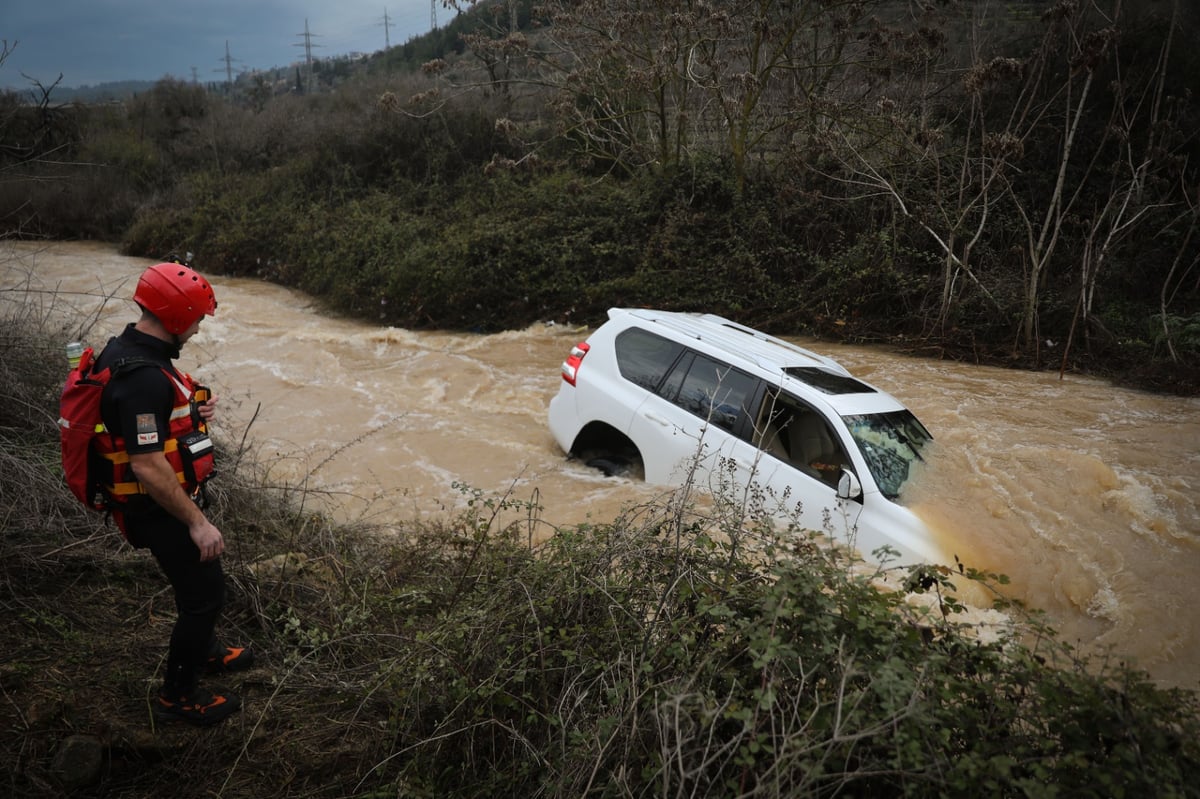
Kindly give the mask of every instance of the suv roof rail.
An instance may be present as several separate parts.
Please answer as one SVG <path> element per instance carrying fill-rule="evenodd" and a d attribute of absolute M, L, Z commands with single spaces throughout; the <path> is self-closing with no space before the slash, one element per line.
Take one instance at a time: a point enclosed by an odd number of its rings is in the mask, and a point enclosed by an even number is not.
<path fill-rule="evenodd" d="M 849 371 L 834 359 L 819 354 L 782 339 L 751 328 L 715 314 L 704 314 L 643 309 L 615 309 L 610 310 L 610 317 L 615 313 L 628 313 L 648 321 L 657 322 L 696 339 L 710 344 L 735 357 L 746 359 L 765 369 L 779 370 L 789 375 L 788 367 L 819 367 L 841 376 L 850 376 Z"/>

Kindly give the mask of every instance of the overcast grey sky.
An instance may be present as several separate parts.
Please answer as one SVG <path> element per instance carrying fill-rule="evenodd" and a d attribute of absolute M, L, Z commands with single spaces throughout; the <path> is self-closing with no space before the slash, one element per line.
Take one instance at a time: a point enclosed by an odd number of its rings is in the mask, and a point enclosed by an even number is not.
<path fill-rule="evenodd" d="M 48 88 L 62 73 L 61 87 L 76 87 L 128 79 L 157 80 L 167 75 L 183 80 L 224 81 L 226 41 L 235 73 L 286 65 L 303 60 L 306 18 L 315 57 L 374 52 L 385 48 L 385 10 L 389 24 L 386 33 L 393 47 L 431 30 L 431 0 L 0 0 L 0 36 L 13 51 L 0 67 L 0 88 L 30 89 L 30 77 Z M 439 27 L 449 22 L 454 12 L 443 7 L 442 0 L 434 0 Z"/>

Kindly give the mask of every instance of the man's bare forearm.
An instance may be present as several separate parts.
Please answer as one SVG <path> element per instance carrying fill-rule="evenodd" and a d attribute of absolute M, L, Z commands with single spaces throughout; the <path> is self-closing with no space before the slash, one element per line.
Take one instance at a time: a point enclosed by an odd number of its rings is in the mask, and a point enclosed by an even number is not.
<path fill-rule="evenodd" d="M 179 482 L 171 465 L 164 455 L 159 452 L 130 455 L 130 465 L 139 482 L 143 485 L 152 500 L 176 518 L 190 526 L 198 523 L 204 519 L 203 513 L 187 494 Z"/>

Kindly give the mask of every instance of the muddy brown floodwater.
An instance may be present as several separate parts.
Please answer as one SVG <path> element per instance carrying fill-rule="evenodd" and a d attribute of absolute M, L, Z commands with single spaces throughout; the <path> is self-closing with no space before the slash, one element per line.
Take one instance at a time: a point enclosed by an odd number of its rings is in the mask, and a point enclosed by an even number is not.
<path fill-rule="evenodd" d="M 796 339 L 801 345 L 834 356 L 857 375 L 896 395 L 913 409 L 935 436 L 937 446 L 908 497 L 920 514 L 954 542 L 965 563 L 1011 576 L 1010 594 L 1046 611 L 1065 639 L 1133 661 L 1162 685 L 1200 687 L 1200 399 L 1151 395 L 1088 379 L 900 357 L 881 350 Z M 531 533 L 542 538 L 559 526 L 612 519 L 624 506 L 661 494 L 661 489 L 602 475 L 564 458 L 547 430 L 546 409 L 559 384 L 559 366 L 567 350 L 589 331 L 548 324 L 492 335 L 411 331 L 324 316 L 303 294 L 259 281 L 210 275 L 219 301 L 218 310 L 185 349 L 180 365 L 221 394 L 221 426 L 240 437 L 244 429 L 277 478 L 304 482 L 325 497 L 342 517 L 378 521 L 445 517 L 464 507 L 466 496 L 455 484 L 542 505 Z M 0 244 L 0 303 L 32 301 L 91 325 L 89 342 L 98 348 L 136 314 L 130 298 L 137 277 L 151 261 L 120 256 L 112 246 L 90 243 Z"/>

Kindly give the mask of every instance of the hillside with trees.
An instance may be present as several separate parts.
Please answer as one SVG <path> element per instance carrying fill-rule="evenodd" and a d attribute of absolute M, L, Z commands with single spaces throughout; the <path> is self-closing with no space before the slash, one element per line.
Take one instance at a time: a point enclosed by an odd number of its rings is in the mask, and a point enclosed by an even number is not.
<path fill-rule="evenodd" d="M 30 161 L 14 143 L 4 146 L 0 218 L 21 236 L 116 238 L 133 255 L 195 252 L 195 265 L 214 273 L 257 274 L 326 297 L 334 310 L 401 326 L 493 330 L 551 318 L 596 323 L 610 304 L 634 304 L 720 312 L 773 331 L 897 343 L 932 355 L 1106 374 L 1168 391 L 1195 392 L 1200 306 L 1197 176 L 1196 9 L 1182 2 L 945 2 L 752 0 L 728 4 L 585 2 L 482 2 L 445 29 L 352 64 L 330 59 L 310 93 L 281 77 L 221 94 L 169 79 L 124 103 L 84 106 L 0 97 L 4 141 L 36 143 L 55 157 Z"/>

